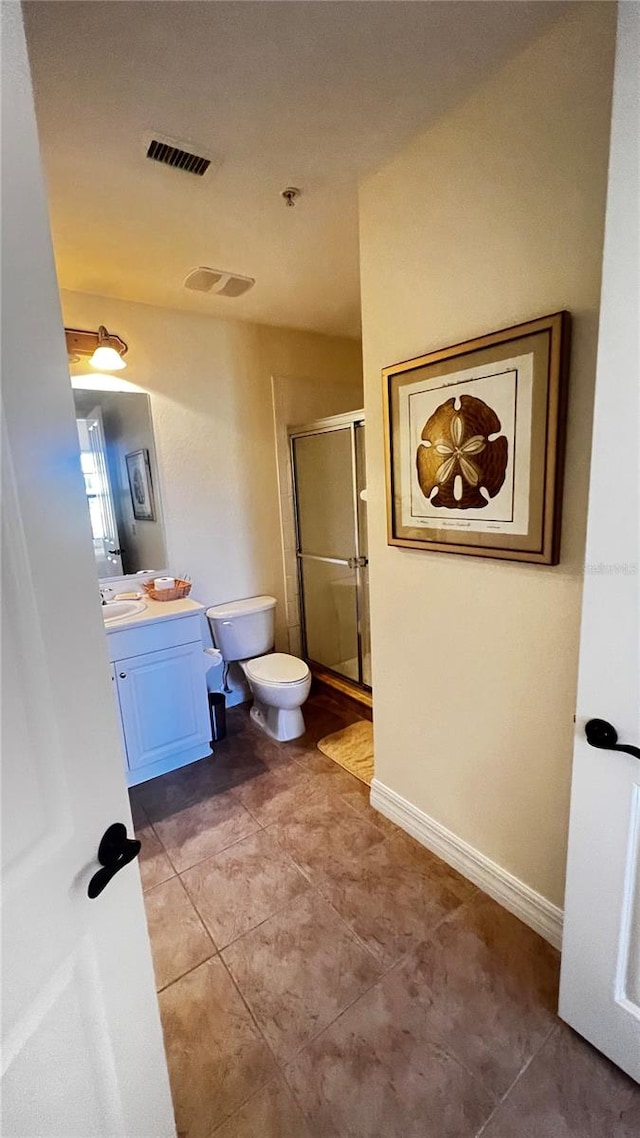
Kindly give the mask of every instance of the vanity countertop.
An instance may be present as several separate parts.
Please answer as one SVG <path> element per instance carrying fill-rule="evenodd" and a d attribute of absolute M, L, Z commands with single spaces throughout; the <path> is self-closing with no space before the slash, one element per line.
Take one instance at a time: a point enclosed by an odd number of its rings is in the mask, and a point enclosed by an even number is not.
<path fill-rule="evenodd" d="M 109 634 L 142 625 L 175 619 L 204 611 L 205 606 L 187 597 L 182 599 L 171 601 L 156 601 L 144 596 L 140 598 L 144 603 L 146 607 L 141 611 L 122 618 L 105 625 L 105 632 Z"/>

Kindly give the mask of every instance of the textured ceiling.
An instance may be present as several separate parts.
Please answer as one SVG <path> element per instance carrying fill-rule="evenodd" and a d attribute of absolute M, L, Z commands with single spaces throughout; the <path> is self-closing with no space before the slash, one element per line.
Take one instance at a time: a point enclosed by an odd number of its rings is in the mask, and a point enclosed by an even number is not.
<path fill-rule="evenodd" d="M 159 305 L 355 337 L 359 332 L 357 184 L 561 14 L 564 5 L 553 2 L 314 2 L 235 1 L 62 2 L 24 4 L 56 258 L 61 287 Z M 194 142 L 213 154 L 218 163 L 203 179 L 157 165 L 144 157 L 143 138 L 150 130 Z M 182 283 L 188 271 L 201 264 L 257 278 L 255 288 L 236 300 L 185 291 Z M 297 207 L 286 208 L 278 193 L 291 183 L 303 191 Z"/>

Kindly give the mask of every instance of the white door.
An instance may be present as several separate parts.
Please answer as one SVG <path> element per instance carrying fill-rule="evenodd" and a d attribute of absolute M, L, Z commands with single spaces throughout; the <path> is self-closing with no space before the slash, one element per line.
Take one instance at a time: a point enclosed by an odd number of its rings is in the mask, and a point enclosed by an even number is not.
<path fill-rule="evenodd" d="M 18 1138 L 170 1138 L 175 1132 L 138 870 L 134 861 L 116 875 L 99 897 L 90 901 L 87 891 L 102 834 L 113 821 L 130 822 L 84 492 L 78 459 L 78 443 L 45 204 L 20 4 L 2 3 L 3 138 L 2 519 L 3 587 L 2 592 L 3 704 L 2 777 L 3 970 L 2 985 L 2 1137 Z"/>
<path fill-rule="evenodd" d="M 618 32 L 607 209 L 586 568 L 561 979 L 560 1016 L 633 1077 L 640 1081 L 640 476 L 639 462 L 640 350 L 640 90 L 637 67 L 640 56 L 640 4 L 631 1 L 618 6 Z M 629 745 L 636 753 L 601 748 L 614 740 L 605 727 L 588 722 L 603 720 L 617 731 L 620 745 Z M 587 744 L 585 730 L 601 747 Z"/>
<path fill-rule="evenodd" d="M 203 746 L 203 755 L 208 749 L 211 733 L 202 661 L 202 643 L 198 641 L 115 662 L 116 679 L 125 737 L 128 767 L 133 772 L 188 748 Z"/>

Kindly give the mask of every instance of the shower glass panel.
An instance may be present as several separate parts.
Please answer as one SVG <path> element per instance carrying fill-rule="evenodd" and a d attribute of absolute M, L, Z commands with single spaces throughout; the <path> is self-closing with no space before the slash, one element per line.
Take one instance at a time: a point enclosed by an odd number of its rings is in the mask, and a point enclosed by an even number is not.
<path fill-rule="evenodd" d="M 355 539 L 352 492 L 352 456 L 351 433 L 349 428 L 297 438 L 294 443 L 299 547 L 301 553 L 347 560 L 355 555 Z"/>
<path fill-rule="evenodd" d="M 366 472 L 365 427 L 364 422 L 359 422 L 354 425 L 355 443 L 357 507 L 360 564 L 359 613 L 360 622 L 361 682 L 365 687 L 372 687 L 371 667 L 371 651 L 369 601 L 368 540 L 367 525 Z"/>
<path fill-rule="evenodd" d="M 366 556 L 366 503 L 359 498 L 359 491 L 364 485 L 364 424 L 354 416 L 340 416 L 340 423 L 317 423 L 291 438 L 297 527 L 297 549 L 304 651 L 307 658 L 363 686 L 371 685 Z"/>
<path fill-rule="evenodd" d="M 306 650 L 308 658 L 358 682 L 358 645 L 355 571 L 344 565 L 317 560 L 303 559 L 301 569 L 306 639 Z"/>

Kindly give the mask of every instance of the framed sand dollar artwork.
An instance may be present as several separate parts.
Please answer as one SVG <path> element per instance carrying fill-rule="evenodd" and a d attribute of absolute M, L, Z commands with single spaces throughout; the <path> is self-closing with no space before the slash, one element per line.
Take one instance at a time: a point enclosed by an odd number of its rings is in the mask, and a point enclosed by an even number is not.
<path fill-rule="evenodd" d="M 570 332 L 570 313 L 559 312 L 383 369 L 387 454 L 387 494 L 388 544 L 468 555 L 550 564 L 559 562 L 564 444 Z"/>

